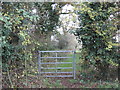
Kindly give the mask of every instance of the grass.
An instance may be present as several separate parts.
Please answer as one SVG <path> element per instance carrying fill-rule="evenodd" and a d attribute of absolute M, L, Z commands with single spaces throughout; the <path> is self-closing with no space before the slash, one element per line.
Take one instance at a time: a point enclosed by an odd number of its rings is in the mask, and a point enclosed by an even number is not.
<path fill-rule="evenodd" d="M 78 75 L 81 70 L 82 72 L 82 69 L 79 64 L 80 62 L 80 58 L 79 60 L 80 53 L 76 53 L 75 55 L 76 63 L 76 72 Z M 73 59 L 72 58 L 69 58 L 65 59 L 58 59 L 58 62 L 72 62 Z M 57 67 L 72 67 L 72 64 L 57 64 Z M 60 72 L 72 72 L 74 70 L 70 69 L 58 69 L 57 71 Z M 54 72 L 57 70 L 53 69 L 49 69 L 51 70 L 47 69 L 43 71 L 48 72 Z M 72 53 L 65 55 L 66 54 L 62 55 L 68 57 L 73 57 L 73 54 Z M 56 67 L 56 65 L 52 64 L 54 65 L 49 65 L 46 67 Z M 46 60 L 48 61 L 50 59 Z M 52 60 L 53 59 L 50 60 L 51 62 Z M 54 59 L 54 61 L 55 61 L 55 60 Z"/>
<path fill-rule="evenodd" d="M 64 88 L 66 87 L 61 84 L 61 80 L 52 81 L 51 79 L 47 78 L 45 78 L 43 83 L 45 83 L 43 84 L 47 87 L 45 88 Z"/>
<path fill-rule="evenodd" d="M 74 79 L 70 79 L 69 82 L 73 84 L 76 83 L 80 82 L 79 81 Z"/>
<path fill-rule="evenodd" d="M 72 67 L 72 64 L 59 64 L 58 67 Z M 76 63 L 79 63 L 79 54 L 77 54 L 75 55 Z M 63 60 L 65 62 L 72 62 L 73 59 L 72 58 L 68 58 Z M 61 70 L 64 71 L 72 71 L 72 69 L 63 69 L 65 70 Z M 68 54 L 67 57 L 73 57 L 73 54 Z M 76 66 L 77 68 L 75 69 L 78 69 L 78 66 Z"/>
<path fill-rule="evenodd" d="M 73 88 L 77 87 L 75 88 L 107 88 L 105 89 L 110 88 L 118 88 L 118 82 L 103 81 L 93 81 L 89 82 L 91 81 L 88 82 L 88 81 L 76 79 L 77 80 L 73 79 L 68 79 L 64 81 L 67 83 L 67 87 L 66 84 L 62 83 L 62 80 L 65 80 L 60 78 L 58 79 L 54 78 L 54 79 L 49 78 L 45 78 L 43 83 L 45 83 L 43 84 L 47 87 L 45 88 L 68 88 L 68 86 Z"/>

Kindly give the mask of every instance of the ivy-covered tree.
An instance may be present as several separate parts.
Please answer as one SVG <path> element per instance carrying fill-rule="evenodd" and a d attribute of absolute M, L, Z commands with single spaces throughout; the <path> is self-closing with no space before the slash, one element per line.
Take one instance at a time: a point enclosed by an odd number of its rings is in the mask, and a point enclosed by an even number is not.
<path fill-rule="evenodd" d="M 118 46 L 119 44 L 114 44 L 113 41 L 113 37 L 116 32 L 118 29 L 116 24 L 111 20 L 114 20 L 110 18 L 112 15 L 113 19 L 115 17 L 114 14 L 119 11 L 117 4 L 118 3 L 100 2 L 87 2 L 80 4 L 79 8 L 76 10 L 78 10 L 77 13 L 79 16 L 80 25 L 79 29 L 76 30 L 75 35 L 78 36 L 79 40 L 82 40 L 83 45 L 82 52 L 87 53 L 83 55 L 85 61 L 86 61 L 90 64 L 95 65 L 99 72 L 100 79 L 107 79 L 107 72 L 110 64 L 113 64 L 118 65 L 119 55 L 120 54 L 116 53 L 116 48 L 115 50 L 116 45 Z"/>
<path fill-rule="evenodd" d="M 36 29 L 34 30 L 33 31 L 40 31 L 39 35 L 41 38 L 43 34 L 47 34 L 47 32 L 54 32 L 52 31 L 57 24 L 59 16 L 57 13 L 58 11 L 52 9 L 52 4 L 54 3 L 26 3 L 8 2 L 3 2 L 2 5 L 2 9 L 0 13 L 0 23 L 2 23 L 2 25 L 0 28 L 1 29 L 0 36 L 1 34 L 0 40 L 2 41 L 0 44 L 2 48 L 1 57 L 2 55 L 2 68 L 3 72 L 7 72 L 8 77 L 7 78 L 9 82 L 10 87 L 11 87 L 15 86 L 10 78 L 10 77 L 13 73 L 11 72 L 15 72 L 13 76 L 17 79 L 16 80 L 22 75 L 21 72 L 24 73 L 24 67 L 26 67 L 26 62 L 22 62 L 28 60 L 32 60 L 33 53 L 36 49 L 40 49 L 41 46 L 42 48 L 42 44 L 40 44 L 44 42 L 40 42 L 34 37 L 36 37 L 34 33 L 35 32 L 31 32 L 32 30 L 30 29 Z M 37 13 L 35 14 L 31 11 L 35 8 L 37 11 Z M 32 26 L 35 25 L 35 27 Z M 30 27 L 31 25 L 32 27 L 32 28 Z M 43 6 L 40 6 L 41 5 Z"/>

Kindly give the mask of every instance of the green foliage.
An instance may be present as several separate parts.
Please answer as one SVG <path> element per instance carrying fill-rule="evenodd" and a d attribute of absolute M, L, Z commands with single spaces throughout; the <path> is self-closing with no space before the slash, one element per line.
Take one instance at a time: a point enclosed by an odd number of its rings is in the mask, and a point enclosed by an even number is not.
<path fill-rule="evenodd" d="M 105 82 L 101 83 L 103 84 L 98 85 L 98 88 L 118 88 L 118 83 Z"/>
<path fill-rule="evenodd" d="M 1 36 L 2 42 L 1 44 L 2 48 L 2 55 L 3 65 L 3 69 L 4 71 L 4 66 L 9 66 L 9 64 L 12 64 L 11 61 L 15 61 L 23 60 L 26 58 L 24 57 L 26 52 L 25 49 L 25 47 L 29 44 L 31 44 L 30 38 L 31 38 L 26 31 L 28 27 L 29 23 L 30 24 L 29 22 L 32 22 L 34 18 L 35 20 L 37 17 L 38 16 L 34 17 L 28 12 L 22 8 L 14 7 L 16 8 L 12 7 L 17 5 L 14 3 L 3 3 L 3 7 L 1 8 L 3 8 L 1 14 L 2 18 L 1 16 L 0 20 L 3 24 L 2 29 L 1 27 L 2 33 L 1 31 L 2 35 L 2 38 Z"/>
<path fill-rule="evenodd" d="M 2 9 L 0 13 L 0 22 L 2 25 L 0 28 L 1 32 L 0 33 L 1 37 L 0 38 L 0 45 L 2 48 L 1 54 L 0 56 L 2 56 L 2 66 L 3 72 L 8 72 L 5 74 L 12 74 L 13 76 L 16 80 L 21 77 L 25 75 L 27 75 L 27 73 L 36 73 L 35 69 L 34 71 L 30 65 L 34 65 L 35 64 L 31 64 L 32 59 L 33 59 L 33 55 L 35 55 L 37 50 L 46 50 L 46 47 L 44 48 L 43 48 L 46 42 L 43 42 L 38 39 L 44 38 L 48 33 L 46 32 L 52 32 L 52 31 L 57 24 L 59 15 L 55 15 L 58 11 L 52 9 L 52 3 L 26 3 L 8 2 L 3 2 L 2 5 Z M 9 76 L 8 78 L 6 78 L 6 80 L 9 78 L 9 80 L 11 84 L 11 86 L 15 86 L 16 87 L 10 78 Z M 35 8 L 38 12 L 36 13 L 32 13 L 32 9 Z M 28 70 L 29 66 L 32 70 Z M 35 57 L 34 59 L 35 61 L 37 57 Z M 39 8 L 39 5 L 43 5 L 41 6 Z M 49 49 L 49 47 L 47 47 L 47 49 Z M 8 75 L 10 76 L 12 75 Z M 9 73 L 10 72 L 12 73 Z"/>
<path fill-rule="evenodd" d="M 37 12 L 40 18 L 41 19 L 37 20 L 37 25 L 36 23 L 37 27 L 36 29 L 41 32 L 44 33 L 44 32 L 47 33 L 48 31 L 48 33 L 54 30 L 54 28 L 58 25 L 59 15 L 59 10 L 60 6 L 59 5 L 55 6 L 59 8 L 53 9 L 52 10 L 52 5 L 55 3 L 35 3 L 35 7 L 37 8 L 38 12 Z"/>
<path fill-rule="evenodd" d="M 36 32 L 39 28 L 39 33 L 41 36 L 43 32 L 45 32 L 44 34 L 48 32 L 52 32 L 52 31 L 57 24 L 59 16 L 60 15 L 55 15 L 59 11 L 56 9 L 52 10 L 52 4 L 54 3 L 12 3 L 4 2 L 2 8 L 2 12 L 0 12 L 0 20 L 3 24 L 2 29 L 1 27 L 2 32 L 0 34 L 2 35 L 0 38 L 1 41 L 2 39 L 1 46 L 3 49 L 2 54 L 3 64 L 4 64 L 10 60 L 10 61 L 19 60 L 32 59 L 32 54 L 35 50 L 39 49 L 43 49 L 42 46 L 42 45 L 45 46 L 45 43 L 39 41 L 30 34 L 31 33 L 31 29 L 30 26 L 33 25 L 38 25 L 40 26 L 33 28 L 36 29 Z M 30 13 L 32 12 L 31 8 L 32 8 L 35 7 L 38 12 L 36 14 Z M 42 10 L 41 8 L 42 6 Z M 31 47 L 33 48 L 30 48 Z"/>
<path fill-rule="evenodd" d="M 79 16 L 80 24 L 80 28 L 76 30 L 75 35 L 79 37 L 78 38 L 82 40 L 83 46 L 82 50 L 83 56 L 82 55 L 83 60 L 89 64 L 95 65 L 98 68 L 102 70 L 102 68 L 104 73 L 105 73 L 107 68 L 108 68 L 109 64 L 111 64 L 111 59 L 112 61 L 112 63 L 116 63 L 117 65 L 117 61 L 119 57 L 119 54 L 115 51 L 117 51 L 114 47 L 112 40 L 113 40 L 114 33 L 118 30 L 115 24 L 109 19 L 112 14 L 114 18 L 115 16 L 113 14 L 118 11 L 118 8 L 116 3 L 112 3 L 106 2 L 107 3 L 99 2 L 89 2 L 91 3 L 86 2 L 81 4 L 80 5 L 81 8 L 77 9 L 78 10 L 77 13 Z"/>
<path fill-rule="evenodd" d="M 78 80 L 72 79 L 70 79 L 69 82 L 72 83 L 78 83 Z"/>

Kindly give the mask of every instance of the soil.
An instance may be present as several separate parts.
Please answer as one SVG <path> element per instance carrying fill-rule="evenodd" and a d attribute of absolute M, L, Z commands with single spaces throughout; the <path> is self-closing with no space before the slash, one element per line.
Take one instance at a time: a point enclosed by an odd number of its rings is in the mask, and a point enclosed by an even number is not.
<path fill-rule="evenodd" d="M 57 80 L 61 80 L 60 84 L 61 83 L 65 88 L 80 88 L 80 86 L 84 86 L 84 84 L 79 82 L 72 83 L 68 80 L 74 79 L 72 78 L 52 78 L 51 80 L 55 82 Z"/>

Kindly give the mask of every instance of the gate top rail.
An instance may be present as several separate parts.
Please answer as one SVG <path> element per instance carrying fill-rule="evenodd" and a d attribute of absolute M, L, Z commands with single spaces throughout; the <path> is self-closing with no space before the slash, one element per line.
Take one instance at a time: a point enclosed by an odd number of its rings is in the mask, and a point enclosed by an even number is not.
<path fill-rule="evenodd" d="M 72 50 L 68 50 L 66 51 L 37 51 L 40 52 L 76 52 Z"/>

